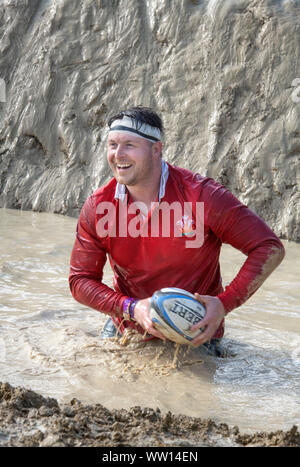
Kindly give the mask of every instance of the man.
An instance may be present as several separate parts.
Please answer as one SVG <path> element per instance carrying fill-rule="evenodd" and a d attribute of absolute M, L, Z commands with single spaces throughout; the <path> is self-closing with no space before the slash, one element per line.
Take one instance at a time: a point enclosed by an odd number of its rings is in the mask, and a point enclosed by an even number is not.
<path fill-rule="evenodd" d="M 224 318 L 226 314 L 246 301 L 261 285 L 282 260 L 285 254 L 282 243 L 263 221 L 238 200 L 224 187 L 211 179 L 168 164 L 162 158 L 162 143 L 163 127 L 161 119 L 153 110 L 143 107 L 132 107 L 110 118 L 109 124 L 107 157 L 114 178 L 90 196 L 83 206 L 78 223 L 76 239 L 71 256 L 70 289 L 75 299 L 85 305 L 111 316 L 104 329 L 104 335 L 113 335 L 118 327 L 122 333 L 128 327 L 134 328 L 141 333 L 163 339 L 163 335 L 154 327 L 149 315 L 150 298 L 155 291 L 163 287 L 179 287 L 195 294 L 196 298 L 206 306 L 206 315 L 194 328 L 204 328 L 203 332 L 191 342 L 195 346 L 204 345 L 208 348 L 216 347 L 224 333 Z M 223 291 L 219 262 L 219 256 L 222 243 L 228 243 L 248 256 L 234 280 Z M 102 282 L 104 265 L 108 256 L 114 274 L 114 291 Z M 202 242 L 196 247 L 187 241 L 188 235 L 196 236 L 197 228 L 202 231 Z M 176 206 L 173 214 L 165 210 L 165 206 Z M 202 217 L 197 215 L 198 206 L 203 206 Z M 168 220 L 169 224 L 166 236 L 163 231 Z M 161 214 L 162 210 L 169 213 L 169 218 Z M 190 209 L 187 215 L 185 210 L 187 205 Z"/>

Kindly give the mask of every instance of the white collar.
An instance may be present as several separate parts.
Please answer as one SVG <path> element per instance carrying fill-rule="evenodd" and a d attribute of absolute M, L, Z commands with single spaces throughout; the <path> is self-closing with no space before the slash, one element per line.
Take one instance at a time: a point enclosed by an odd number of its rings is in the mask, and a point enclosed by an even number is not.
<path fill-rule="evenodd" d="M 162 159 L 162 168 L 160 181 L 159 196 L 159 203 L 165 194 L 165 190 L 166 184 L 169 174 L 168 164 Z M 115 199 L 119 199 L 122 201 L 126 200 L 125 199 L 126 193 L 126 185 L 118 183 L 117 184 L 115 192 Z"/>

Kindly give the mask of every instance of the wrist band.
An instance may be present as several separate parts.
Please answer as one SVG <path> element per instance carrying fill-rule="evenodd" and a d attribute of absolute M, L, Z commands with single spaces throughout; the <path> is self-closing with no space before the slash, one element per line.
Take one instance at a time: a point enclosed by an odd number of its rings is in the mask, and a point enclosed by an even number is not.
<path fill-rule="evenodd" d="M 126 298 L 123 303 L 123 315 L 125 320 L 129 320 L 130 321 L 134 320 L 134 309 L 135 305 L 138 300 L 133 298 Z"/>

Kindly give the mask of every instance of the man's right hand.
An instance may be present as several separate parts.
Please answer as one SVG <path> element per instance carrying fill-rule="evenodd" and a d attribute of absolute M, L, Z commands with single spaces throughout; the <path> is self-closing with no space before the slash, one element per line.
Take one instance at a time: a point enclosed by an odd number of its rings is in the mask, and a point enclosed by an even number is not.
<path fill-rule="evenodd" d="M 137 302 L 134 308 L 134 318 L 136 321 L 147 333 L 159 338 L 166 341 L 166 337 L 157 330 L 153 325 L 152 321 L 150 317 L 150 302 L 151 298 L 145 298 L 147 299 L 142 299 Z"/>

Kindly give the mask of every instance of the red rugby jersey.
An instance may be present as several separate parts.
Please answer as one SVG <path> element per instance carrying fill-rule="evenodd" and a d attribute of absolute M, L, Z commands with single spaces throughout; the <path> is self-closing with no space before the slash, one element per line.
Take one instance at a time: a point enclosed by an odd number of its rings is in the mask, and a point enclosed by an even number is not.
<path fill-rule="evenodd" d="M 147 235 L 136 237 L 119 235 L 120 216 L 123 216 L 119 199 L 115 199 L 116 180 L 112 179 L 108 184 L 100 188 L 88 198 L 83 207 L 78 221 L 76 238 L 72 253 L 69 281 L 73 297 L 81 303 L 111 316 L 116 324 L 122 322 L 122 305 L 126 297 L 146 298 L 162 287 L 178 287 L 194 293 L 219 297 L 228 312 L 244 303 L 260 286 L 284 256 L 284 246 L 264 221 L 243 204 L 224 187 L 210 178 L 168 164 L 169 174 L 165 189 L 165 194 L 161 202 L 174 203 L 192 203 L 191 216 L 196 223 L 194 205 L 198 202 L 204 203 L 204 244 L 198 248 L 186 248 L 186 242 L 189 238 L 184 235 L 174 236 L 174 223 L 183 227 L 175 215 L 171 216 L 170 237 L 152 237 L 150 228 L 153 212 L 149 213 L 143 228 L 149 231 Z M 223 291 L 219 260 L 222 243 L 230 244 L 245 254 L 247 258 L 234 280 Z M 101 238 L 101 220 L 105 214 L 98 214 L 104 202 L 111 202 L 114 209 L 110 235 Z M 108 257 L 114 274 L 114 290 L 103 283 L 103 267 Z M 143 334 L 141 327 L 127 321 L 121 325 L 121 332 L 125 326 L 135 327 Z M 224 332 L 223 320 L 214 337 L 222 337 Z M 128 215 L 127 225 L 137 216 Z M 132 204 L 129 197 L 128 205 Z"/>

